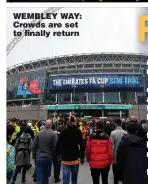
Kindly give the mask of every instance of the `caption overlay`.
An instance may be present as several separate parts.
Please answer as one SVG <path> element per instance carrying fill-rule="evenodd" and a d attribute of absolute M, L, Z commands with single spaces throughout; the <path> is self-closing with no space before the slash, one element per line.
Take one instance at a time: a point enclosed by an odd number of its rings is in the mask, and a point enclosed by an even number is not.
<path fill-rule="evenodd" d="M 59 37 L 63 36 L 70 37 L 76 37 L 80 36 L 79 27 L 79 20 L 82 19 L 82 15 L 79 13 L 13 13 L 14 22 L 13 23 L 13 29 L 14 27 L 13 34 L 15 36 L 27 36 L 29 37 L 34 36 L 38 37 L 40 36 L 48 38 L 51 37 Z"/>

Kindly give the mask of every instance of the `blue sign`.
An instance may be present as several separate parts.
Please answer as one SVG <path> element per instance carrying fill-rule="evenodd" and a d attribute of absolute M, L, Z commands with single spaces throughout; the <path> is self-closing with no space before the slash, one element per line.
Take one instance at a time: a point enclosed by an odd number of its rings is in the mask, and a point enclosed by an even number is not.
<path fill-rule="evenodd" d="M 50 76 L 49 88 L 51 89 L 55 89 L 74 88 L 141 88 L 144 86 L 143 81 L 143 75 L 141 74 L 89 74 L 85 75 L 81 74 L 83 75 L 68 75 L 54 76 Z"/>

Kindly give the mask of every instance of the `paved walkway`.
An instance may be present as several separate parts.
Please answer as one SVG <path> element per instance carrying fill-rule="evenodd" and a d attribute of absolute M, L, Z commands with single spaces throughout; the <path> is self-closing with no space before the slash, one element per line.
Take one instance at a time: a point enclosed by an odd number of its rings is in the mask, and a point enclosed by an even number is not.
<path fill-rule="evenodd" d="M 92 184 L 92 180 L 91 178 L 89 166 L 87 162 L 85 164 L 81 166 L 80 164 L 80 168 L 78 180 L 78 184 Z M 34 171 L 34 165 L 27 173 L 27 175 L 26 180 L 27 180 L 26 184 L 35 184 L 32 179 L 32 175 Z M 110 169 L 109 178 L 109 184 L 113 184 L 113 179 L 112 172 Z M 16 184 L 21 184 L 21 175 L 19 174 L 17 179 Z M 49 184 L 54 184 L 54 180 L 53 175 L 50 177 L 50 181 Z M 62 184 L 62 181 L 58 183 L 58 184 Z M 62 173 L 61 175 L 61 180 L 62 178 Z M 102 184 L 102 182 L 99 183 Z"/>

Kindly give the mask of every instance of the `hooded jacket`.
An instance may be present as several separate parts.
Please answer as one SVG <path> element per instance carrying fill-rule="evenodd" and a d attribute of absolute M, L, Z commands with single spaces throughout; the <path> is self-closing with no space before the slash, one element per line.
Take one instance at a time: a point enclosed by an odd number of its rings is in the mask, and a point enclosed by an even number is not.
<path fill-rule="evenodd" d="M 148 183 L 148 179 L 146 171 L 146 156 L 145 145 L 143 139 L 135 135 L 129 134 L 125 135 L 124 135 L 118 147 L 116 161 L 117 161 L 118 171 L 119 172 L 118 175 L 119 179 L 122 180 L 123 184 L 146 184 Z"/>
<path fill-rule="evenodd" d="M 31 144 L 31 138 L 30 134 L 23 132 L 21 136 L 17 139 L 15 146 L 16 154 L 16 160 L 15 162 L 16 166 L 30 165 L 28 164 L 30 164 L 30 160 Z"/>

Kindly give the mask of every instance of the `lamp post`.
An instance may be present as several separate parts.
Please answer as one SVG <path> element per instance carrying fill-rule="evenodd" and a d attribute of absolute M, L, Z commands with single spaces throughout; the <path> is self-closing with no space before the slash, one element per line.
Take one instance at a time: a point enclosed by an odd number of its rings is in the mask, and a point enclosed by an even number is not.
<path fill-rule="evenodd" d="M 102 90 L 102 100 L 104 104 L 104 85 L 100 85 L 100 86 Z"/>
<path fill-rule="evenodd" d="M 73 100 L 75 105 L 75 98 L 76 94 L 75 96 L 75 90 L 76 86 L 73 86 L 73 91 L 74 95 Z M 76 112 L 74 111 L 75 109 L 74 107 L 73 114 Z"/>
<path fill-rule="evenodd" d="M 138 105 L 138 114 L 139 120 L 140 122 L 140 117 L 139 104 L 138 99 L 135 100 L 137 107 Z"/>
<path fill-rule="evenodd" d="M 91 105 L 92 103 L 93 97 L 92 99 L 91 97 Z"/>
<path fill-rule="evenodd" d="M 100 86 L 102 90 L 102 100 L 104 104 L 104 85 L 100 85 Z M 104 109 L 102 109 L 102 117 L 104 117 Z"/>
<path fill-rule="evenodd" d="M 58 104 L 56 104 L 56 107 L 54 113 L 54 121 L 55 121 L 57 113 L 58 108 Z"/>
<path fill-rule="evenodd" d="M 74 91 L 73 89 L 74 97 L 73 99 L 74 101 L 75 104 L 75 96 L 76 98 L 75 90 L 76 86 L 73 86 Z"/>

